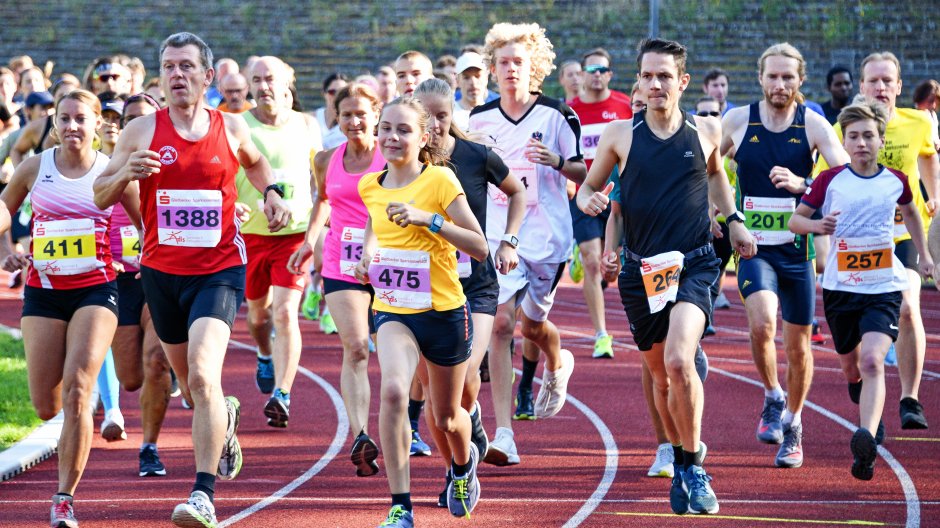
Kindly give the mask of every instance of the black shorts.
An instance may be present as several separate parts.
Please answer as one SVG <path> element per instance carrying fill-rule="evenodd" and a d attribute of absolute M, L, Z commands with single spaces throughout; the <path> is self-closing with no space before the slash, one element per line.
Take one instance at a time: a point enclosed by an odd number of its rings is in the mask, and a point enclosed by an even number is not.
<path fill-rule="evenodd" d="M 670 312 L 675 303 L 670 303 L 656 314 L 651 314 L 649 304 L 638 261 L 628 259 L 619 276 L 619 286 L 621 298 L 635 343 L 641 351 L 649 351 L 653 345 L 664 341 L 668 333 Z M 718 279 L 720 261 L 715 255 L 713 248 L 709 245 L 704 250 L 704 254 L 685 259 L 680 276 L 676 302 L 687 302 L 700 308 L 705 315 L 705 323 L 700 333 L 710 324 L 713 309 L 710 290 L 714 282 Z"/>
<path fill-rule="evenodd" d="M 157 334 L 161 341 L 170 344 L 180 344 L 189 341 L 188 331 L 191 325 L 197 320 L 204 317 L 212 317 L 223 321 L 231 328 L 243 297 L 246 268 L 243 264 L 206 275 L 174 275 L 143 266 L 141 270 L 143 290 Z"/>
<path fill-rule="evenodd" d="M 868 332 L 877 332 L 887 335 L 895 342 L 898 335 L 898 326 L 902 296 L 901 292 L 891 292 L 875 294 L 865 294 L 823 289 L 823 300 L 825 315 L 834 341 L 836 352 L 840 354 L 847 354 L 853 351 L 859 344 L 863 335 Z"/>
<path fill-rule="evenodd" d="M 373 299 L 374 301 L 374 290 L 371 284 L 364 285 L 357 282 L 356 283 L 333 279 L 326 277 L 322 277 L 324 297 L 336 292 L 349 290 L 366 292 L 370 294 L 370 307 Z M 377 331 L 374 321 L 373 312 L 370 308 L 367 310 L 368 316 L 369 333 L 373 334 Z"/>
<path fill-rule="evenodd" d="M 816 283 L 813 261 L 787 261 L 781 258 L 761 256 L 760 249 L 757 255 L 749 259 L 739 259 L 737 265 L 737 279 L 740 293 L 744 299 L 756 291 L 766 290 L 775 293 L 779 300 L 783 321 L 797 325 L 811 325 L 814 318 L 816 295 Z"/>
<path fill-rule="evenodd" d="M 118 321 L 118 326 L 137 326 L 140 324 L 144 303 L 145 302 L 141 280 L 135 278 L 136 272 L 119 273 L 116 281 L 119 294 Z"/>
<path fill-rule="evenodd" d="M 499 284 L 495 277 L 491 280 L 485 276 L 478 278 L 472 276 L 467 279 L 460 279 L 463 286 L 471 314 L 483 314 L 495 316 L 498 306 Z M 472 281 L 474 284 L 467 284 Z"/>
<path fill-rule="evenodd" d="M 900 261 L 905 268 L 918 271 L 919 257 L 917 250 L 910 238 L 897 243 L 895 247 L 894 254 Z"/>
<path fill-rule="evenodd" d="M 401 314 L 379 311 L 373 311 L 377 329 L 387 322 L 398 322 L 406 326 L 415 337 L 421 353 L 428 361 L 441 366 L 455 366 L 470 358 L 473 334 L 472 321 L 470 317 L 469 307 L 466 305 L 449 311 L 438 311 L 432 310 L 414 314 Z"/>
<path fill-rule="evenodd" d="M 569 200 L 569 208 L 572 219 L 573 232 L 575 241 L 578 244 L 595 239 L 601 239 L 604 237 L 606 225 L 610 212 L 609 207 L 598 215 L 593 217 L 586 214 L 579 209 L 576 204 L 576 200 Z"/>
<path fill-rule="evenodd" d="M 103 306 L 118 316 L 118 288 L 115 280 L 97 285 L 74 289 L 58 290 L 33 287 L 27 285 L 24 289 L 24 301 L 22 311 L 22 317 L 32 316 L 63 320 L 69 322 L 77 310 L 86 306 Z"/>

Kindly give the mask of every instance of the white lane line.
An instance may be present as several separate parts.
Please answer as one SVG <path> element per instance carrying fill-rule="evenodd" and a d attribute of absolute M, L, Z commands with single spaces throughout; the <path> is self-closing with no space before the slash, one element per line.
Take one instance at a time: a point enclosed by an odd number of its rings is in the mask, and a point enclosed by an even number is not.
<path fill-rule="evenodd" d="M 895 473 L 904 492 L 907 514 L 906 528 L 919 528 L 921 523 L 920 514 L 920 503 L 915 486 L 910 476 L 901 463 L 897 461 L 889 451 L 882 446 L 878 446 L 878 452 Z M 857 426 L 838 415 L 806 399 L 804 405 L 828 418 L 852 432 L 856 430 Z M 762 384 L 749 378 L 715 367 L 711 367 L 709 372 L 714 372 L 748 384 L 763 388 Z"/>
<path fill-rule="evenodd" d="M 326 453 L 312 466 L 300 476 L 274 493 L 218 524 L 218 528 L 224 528 L 241 521 L 283 498 L 308 481 L 325 468 L 336 456 L 345 443 L 349 433 L 349 423 L 342 397 L 330 383 L 302 366 L 298 366 L 298 372 L 302 374 L 319 385 L 330 398 L 336 411 L 338 421 L 334 437 Z M 255 347 L 230 339 L 230 345 L 239 348 L 256 351 Z"/>

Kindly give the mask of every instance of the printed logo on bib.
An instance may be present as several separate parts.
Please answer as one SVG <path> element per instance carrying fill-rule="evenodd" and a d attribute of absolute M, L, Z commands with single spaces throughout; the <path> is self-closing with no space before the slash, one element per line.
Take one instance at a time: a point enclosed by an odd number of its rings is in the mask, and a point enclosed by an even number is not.
<path fill-rule="evenodd" d="M 432 309 L 432 300 L 430 274 L 430 255 L 424 251 L 402 250 L 378 248 L 369 267 L 369 277 L 377 298 L 389 306 L 414 309 Z"/>
<path fill-rule="evenodd" d="M 458 277 L 462 279 L 470 276 L 472 272 L 471 260 L 469 255 L 458 250 L 456 251 L 457 267 Z"/>
<path fill-rule="evenodd" d="M 872 237 L 861 237 L 859 238 L 839 238 L 836 242 L 838 277 L 838 282 L 850 285 L 871 285 L 889 282 L 894 278 L 893 261 L 893 254 L 891 241 Z"/>
<path fill-rule="evenodd" d="M 157 223 L 159 244 L 188 247 L 216 247 L 221 240 L 222 193 L 218 190 L 162 190 L 157 190 Z"/>
<path fill-rule="evenodd" d="M 178 152 L 174 147 L 170 146 L 163 146 L 158 151 L 160 158 L 161 164 L 166 165 L 170 165 L 174 163 L 178 158 Z"/>
<path fill-rule="evenodd" d="M 904 236 L 908 234 L 908 231 L 904 223 L 903 216 L 901 212 L 899 207 L 895 206 L 894 224 L 893 233 L 896 238 Z"/>
<path fill-rule="evenodd" d="M 759 245 L 778 245 L 792 243 L 795 239 L 795 235 L 788 229 L 788 223 L 795 209 L 795 201 L 791 198 L 776 198 L 754 197 L 747 196 L 744 200 L 744 214 L 747 227 Z"/>
<path fill-rule="evenodd" d="M 362 255 L 364 236 L 364 229 L 359 229 L 347 226 L 343 230 L 340 241 L 340 270 L 343 275 L 355 277 L 355 269 Z"/>
<path fill-rule="evenodd" d="M 98 266 L 95 238 L 94 222 L 91 218 L 50 221 L 45 222 L 35 221 L 33 228 L 33 266 L 41 275 L 75 275 L 96 270 Z"/>
<path fill-rule="evenodd" d="M 139 267 L 141 248 L 139 234 L 136 228 L 132 226 L 125 226 L 120 229 L 122 254 L 121 255 L 121 262 L 135 267 Z"/>
<path fill-rule="evenodd" d="M 641 260 L 641 272 L 651 314 L 661 311 L 667 304 L 676 300 L 678 291 L 679 280 L 684 262 L 684 255 L 677 251 L 671 251 Z"/>

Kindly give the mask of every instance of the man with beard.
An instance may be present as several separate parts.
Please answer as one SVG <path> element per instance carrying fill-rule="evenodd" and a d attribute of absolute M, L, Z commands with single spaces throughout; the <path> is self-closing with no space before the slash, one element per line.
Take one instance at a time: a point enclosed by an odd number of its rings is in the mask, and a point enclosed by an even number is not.
<path fill-rule="evenodd" d="M 748 106 L 731 109 L 723 118 L 722 154 L 734 159 L 738 165 L 737 191 L 738 206 L 745 216 L 745 224 L 757 241 L 758 249 L 756 257 L 739 261 L 737 278 L 749 320 L 752 354 L 765 390 L 765 398 L 757 433 L 758 441 L 780 445 L 774 464 L 780 467 L 799 467 L 803 462 L 801 411 L 811 383 L 813 366 L 810 341 L 816 294 L 813 264 L 815 253 L 811 236 L 790 233 L 787 223 L 807 185 L 813 166 L 814 153 L 818 151 L 831 166 L 843 165 L 849 161 L 832 128 L 821 114 L 806 111 L 799 89 L 805 78 L 805 62 L 799 51 L 786 42 L 770 46 L 759 58 L 759 79 L 765 99 Z M 778 303 L 782 309 L 783 339 L 787 360 L 788 402 L 778 381 L 775 336 Z"/>

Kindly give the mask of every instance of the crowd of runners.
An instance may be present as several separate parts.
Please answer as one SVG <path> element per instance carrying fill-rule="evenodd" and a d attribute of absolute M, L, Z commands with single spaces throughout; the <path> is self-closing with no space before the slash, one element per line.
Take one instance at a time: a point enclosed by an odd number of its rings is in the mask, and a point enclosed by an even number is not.
<path fill-rule="evenodd" d="M 499 22 L 482 42 L 433 61 L 419 50 L 402 53 L 370 75 L 331 74 L 322 82 L 323 107 L 306 113 L 291 66 L 275 56 L 215 60 L 209 45 L 192 33 L 171 34 L 159 47 L 159 75 L 148 81 L 142 60 L 123 55 L 97 57 L 80 77 L 37 67 L 24 55 L 0 68 L 0 155 L 3 165 L 0 251 L 13 288 L 23 284 L 22 326 L 33 406 L 42 420 L 63 414 L 51 527 L 78 527 L 73 501 L 90 453 L 98 393 L 106 413 L 99 432 L 108 441 L 127 439 L 118 393 L 139 391 L 143 439 L 138 458 L 140 477 L 167 475 L 158 450 L 160 428 L 174 393 L 191 409 L 195 474 L 190 496 L 168 513 L 177 527 L 215 527 L 215 481 L 236 478 L 243 465 L 237 434 L 241 412 L 263 413 L 272 428 L 290 427 L 291 392 L 302 350 L 299 317 L 313 319 L 342 342 L 341 392 L 352 430 L 350 457 L 356 477 L 373 477 L 383 465 L 392 507 L 379 526 L 414 527 L 409 458 L 436 454 L 444 470 L 438 506 L 468 518 L 482 494 L 479 464 L 516 465 L 527 451 L 513 437 L 513 420 L 547 420 L 562 410 L 575 361 L 550 316 L 557 285 L 566 271 L 580 284 L 596 337 L 590 361 L 614 358 L 614 345 L 605 320 L 604 289 L 615 281 L 642 361 L 643 392 L 656 437 L 648 476 L 669 478 L 669 505 L 675 514 L 719 512 L 701 433 L 708 359 L 699 341 L 713 332 L 712 311 L 730 306 L 720 287 L 731 259 L 747 316 L 752 354 L 765 393 L 755 440 L 778 446 L 772 464 L 791 469 L 804 464 L 802 411 L 813 377 L 812 341 L 824 340 L 817 321 L 827 320 L 851 398 L 859 406 L 858 428 L 849 441 L 852 476 L 870 481 L 884 432 L 885 363 L 898 365 L 901 428 L 928 428 L 918 391 L 927 343 L 918 300 L 940 254 L 940 222 L 927 233 L 940 201 L 939 83 L 925 80 L 913 91 L 914 108 L 901 107 L 901 64 L 891 52 L 870 53 L 857 71 L 835 65 L 825 77 L 831 100 L 821 105 L 805 100 L 806 63 L 790 43 L 773 44 L 754 60 L 763 98 L 739 107 L 727 100 L 729 75 L 716 68 L 695 84 L 686 70 L 687 48 L 674 41 L 647 38 L 637 45 L 636 64 L 614 64 L 605 48 L 588 49 L 579 60 L 559 62 L 543 27 Z M 268 400 L 250 409 L 222 391 L 223 365 L 233 324 L 242 301 L 257 349 L 257 388 Z M 374 353 L 381 372 L 378 423 L 370 424 L 369 362 Z M 777 312 L 782 313 L 786 381 L 778 379 Z M 557 65 L 563 98 L 551 98 L 540 90 Z M 629 95 L 609 88 L 615 71 L 636 81 Z M 492 409 L 477 402 L 484 377 L 490 384 Z M 492 436 L 483 429 L 483 413 L 497 423 Z M 433 446 L 419 434 L 422 410 Z M 532 381 L 542 361 L 542 385 L 535 395 Z M 820 288 L 825 313 L 815 312 Z"/>

